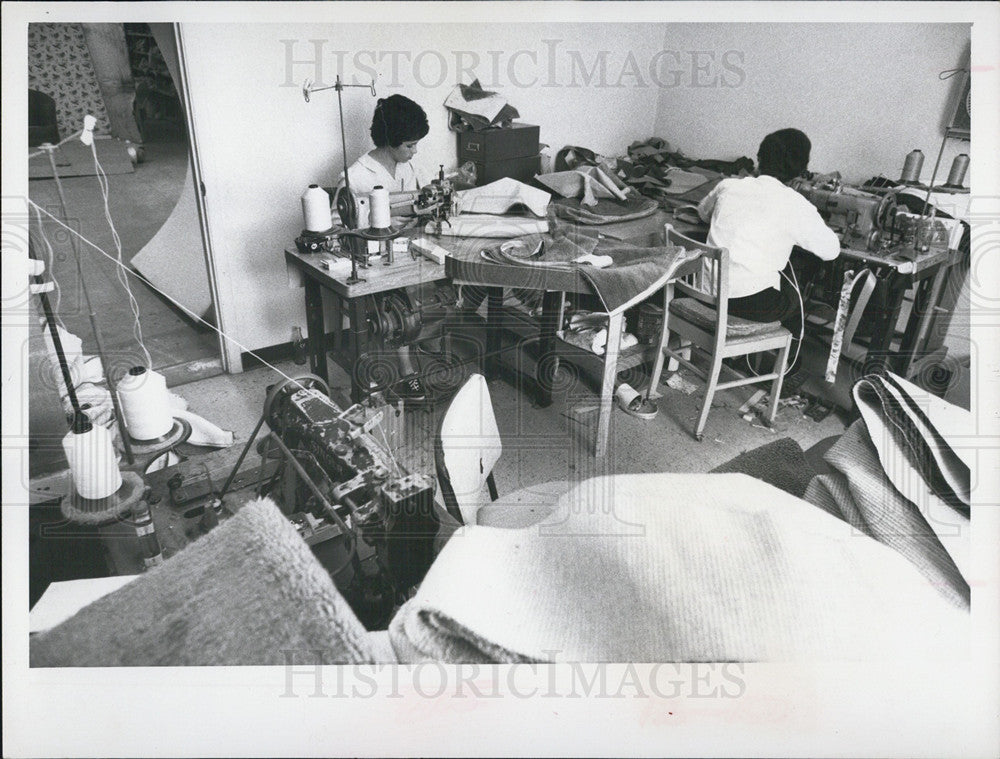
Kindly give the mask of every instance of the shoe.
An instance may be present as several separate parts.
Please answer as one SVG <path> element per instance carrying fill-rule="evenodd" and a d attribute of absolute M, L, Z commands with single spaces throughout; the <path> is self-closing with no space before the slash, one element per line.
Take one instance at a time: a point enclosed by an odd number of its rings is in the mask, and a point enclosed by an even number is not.
<path fill-rule="evenodd" d="M 405 401 L 422 401 L 426 397 L 423 385 L 418 374 L 411 374 L 396 382 L 391 389 L 392 394 L 398 398 Z"/>

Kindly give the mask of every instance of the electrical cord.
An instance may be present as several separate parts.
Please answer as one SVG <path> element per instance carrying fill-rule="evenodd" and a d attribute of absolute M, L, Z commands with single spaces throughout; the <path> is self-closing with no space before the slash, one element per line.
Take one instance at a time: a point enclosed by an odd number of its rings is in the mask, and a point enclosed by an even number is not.
<path fill-rule="evenodd" d="M 90 146 L 97 174 L 98 183 L 100 187 L 103 201 L 105 218 L 108 222 L 116 252 L 116 261 L 118 265 L 116 272 L 117 277 L 127 294 L 130 308 L 134 318 L 133 334 L 144 354 L 147 368 L 152 370 L 152 363 L 150 354 L 144 343 L 139 316 L 139 310 L 138 303 L 132 291 L 127 278 L 124 273 L 125 267 L 122 252 L 122 244 L 111 215 L 109 204 L 109 181 L 98 158 L 95 145 L 92 141 Z"/>
<path fill-rule="evenodd" d="M 802 343 L 804 339 L 805 325 L 804 302 L 795 274 L 794 267 L 790 266 L 788 268 L 791 272 L 791 279 L 783 270 L 779 273 L 783 277 L 792 285 L 796 292 L 799 304 L 800 322 L 800 331 L 794 357 L 787 364 L 782 374 L 782 378 L 786 377 L 791 372 L 797 361 L 799 356 Z M 749 361 L 749 353 L 743 357 L 749 372 L 756 377 L 761 375 L 754 370 Z"/>

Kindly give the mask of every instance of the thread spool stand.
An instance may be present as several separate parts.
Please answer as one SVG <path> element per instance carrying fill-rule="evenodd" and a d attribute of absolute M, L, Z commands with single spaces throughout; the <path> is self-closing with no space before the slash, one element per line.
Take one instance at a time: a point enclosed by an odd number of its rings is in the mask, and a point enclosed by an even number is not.
<path fill-rule="evenodd" d="M 122 472 L 122 484 L 116 492 L 102 499 L 87 499 L 78 494 L 71 481 L 71 475 L 67 475 L 68 493 L 60 502 L 60 511 L 65 518 L 73 523 L 98 526 L 128 517 L 133 506 L 143 494 L 145 487 L 143 480 L 137 473 L 127 470 Z"/>

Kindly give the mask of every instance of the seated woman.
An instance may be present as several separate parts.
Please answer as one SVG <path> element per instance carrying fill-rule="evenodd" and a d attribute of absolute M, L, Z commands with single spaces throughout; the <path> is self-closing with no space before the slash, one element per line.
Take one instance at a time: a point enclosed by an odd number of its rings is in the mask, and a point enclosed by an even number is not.
<path fill-rule="evenodd" d="M 355 161 L 347 170 L 352 191 L 359 195 L 368 195 L 377 186 L 382 186 L 391 193 L 418 190 L 422 184 L 411 160 L 416 153 L 419 141 L 429 133 L 429 125 L 426 114 L 420 105 L 406 97 L 398 94 L 378 100 L 370 128 L 370 133 L 375 148 Z M 338 186 L 343 186 L 345 178 L 341 175 Z"/>
<path fill-rule="evenodd" d="M 381 186 L 391 193 L 417 191 L 422 183 L 410 160 L 416 155 L 418 142 L 429 133 L 429 123 L 425 112 L 419 104 L 402 95 L 397 94 L 377 101 L 370 129 L 374 149 L 358 158 L 347 170 L 351 191 L 357 196 L 369 195 L 375 187 Z M 402 379 L 392 385 L 392 393 L 405 400 L 424 400 L 425 394 L 419 373 L 414 365 L 409 345 L 402 345 L 395 351 Z M 342 173 L 337 188 L 343 187 L 345 183 Z"/>
<path fill-rule="evenodd" d="M 799 302 L 794 286 L 781 273 L 787 267 L 793 246 L 804 248 L 823 260 L 832 260 L 840 254 L 840 241 L 810 202 L 785 184 L 802 175 L 807 169 L 811 147 L 808 137 L 798 129 L 783 129 L 767 135 L 761 143 L 758 152 L 759 176 L 723 179 L 699 204 L 699 216 L 710 223 L 707 244 L 727 248 L 730 254 L 729 289 L 729 314 L 757 322 L 795 322 L 792 332 L 798 334 Z"/>

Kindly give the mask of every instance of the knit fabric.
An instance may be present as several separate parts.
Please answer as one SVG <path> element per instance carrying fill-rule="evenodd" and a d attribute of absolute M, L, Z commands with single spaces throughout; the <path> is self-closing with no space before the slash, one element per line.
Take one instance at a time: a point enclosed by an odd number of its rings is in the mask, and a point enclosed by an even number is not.
<path fill-rule="evenodd" d="M 265 499 L 250 503 L 219 526 L 137 580 L 91 604 L 60 625 L 30 640 L 30 666 L 106 666 L 285 665 L 289 651 L 295 663 L 362 663 L 388 660 L 384 646 L 376 646 L 301 537 L 272 501 Z"/>
<path fill-rule="evenodd" d="M 864 422 L 860 419 L 851 425 L 824 458 L 836 473 L 815 477 L 803 498 L 844 520 L 861 536 L 868 536 L 892 548 L 908 560 L 927 577 L 930 586 L 937 588 L 942 595 L 958 607 L 968 609 L 970 602 L 970 588 L 957 566 L 924 516 L 914 504 L 902 496 L 887 478 Z"/>
<path fill-rule="evenodd" d="M 464 527 L 450 538 L 416 595 L 398 611 L 389 628 L 393 646 L 402 661 L 437 660 L 456 662 L 491 661 L 785 661 L 819 659 L 889 659 L 946 655 L 960 649 L 969 615 L 946 602 L 907 559 L 821 510 L 746 475 L 654 474 L 604 477 L 583 481 L 563 497 L 547 520 L 525 529 L 506 530 L 480 526 Z"/>

